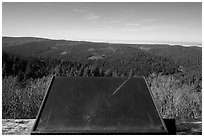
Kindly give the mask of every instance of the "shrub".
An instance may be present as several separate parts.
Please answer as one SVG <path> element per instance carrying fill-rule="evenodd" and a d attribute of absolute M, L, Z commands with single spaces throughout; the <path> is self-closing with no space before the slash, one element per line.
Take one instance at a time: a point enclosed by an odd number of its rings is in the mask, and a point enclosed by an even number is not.
<path fill-rule="evenodd" d="M 34 80 L 30 79 L 26 81 L 22 81 L 21 83 L 18 82 L 17 77 L 12 77 L 11 76 L 4 78 L 2 81 L 2 117 L 5 118 L 35 118 L 42 101 L 49 82 L 50 81 L 50 77 L 42 77 L 44 78 Z M 24 85 L 26 86 L 21 86 Z"/>
<path fill-rule="evenodd" d="M 179 80 L 176 79 L 172 76 L 167 76 L 157 75 L 153 74 L 148 77 L 147 80 L 150 86 L 151 91 L 152 91 L 155 102 L 163 118 L 183 118 L 188 119 L 193 118 L 197 118 L 201 117 L 202 113 L 202 93 L 196 91 L 194 85 L 181 85 Z"/>

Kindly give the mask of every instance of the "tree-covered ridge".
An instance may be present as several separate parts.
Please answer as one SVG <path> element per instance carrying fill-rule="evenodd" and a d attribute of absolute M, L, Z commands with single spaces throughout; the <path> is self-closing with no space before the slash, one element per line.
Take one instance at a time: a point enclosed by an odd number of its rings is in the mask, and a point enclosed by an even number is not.
<path fill-rule="evenodd" d="M 14 46 L 23 44 L 32 42 L 36 42 L 47 41 L 50 39 L 41 38 L 29 37 L 2 37 L 2 44 L 4 47 L 7 46 Z"/>
<path fill-rule="evenodd" d="M 151 49 L 151 52 L 156 55 L 169 58 L 170 59 L 181 66 L 185 67 L 187 69 L 191 70 L 196 69 L 197 71 L 201 71 L 202 69 L 202 49 L 197 47 L 186 47 L 180 46 L 176 45 L 178 46 L 174 46 L 163 48 L 159 48 Z"/>
<path fill-rule="evenodd" d="M 43 77 L 49 75 L 54 75 L 77 76 L 121 76 L 138 75 L 147 76 L 152 73 L 172 74 L 179 72 L 178 66 L 171 62 L 165 59 L 160 57 L 152 56 L 140 53 L 133 57 L 130 55 L 123 58 L 116 56 L 110 58 L 106 60 L 93 61 L 81 62 L 73 62 L 59 59 L 51 58 L 39 58 L 31 57 L 27 58 L 18 56 L 4 52 L 2 54 L 3 77 L 12 75 L 17 76 L 24 78 L 34 78 L 34 79 Z"/>
<path fill-rule="evenodd" d="M 177 45 L 178 46 L 174 46 L 163 48 L 159 48 L 151 49 L 150 52 L 151 52 L 155 55 L 162 57 L 164 57 L 172 61 L 176 64 L 179 65 L 179 69 L 181 73 L 179 75 L 175 75 L 177 79 L 179 79 L 183 82 L 190 84 L 195 84 L 196 89 L 200 91 L 202 88 L 202 49 L 199 47 L 185 47 Z"/>
<path fill-rule="evenodd" d="M 201 74 L 202 66 L 202 49 L 199 47 L 192 47 L 174 46 L 154 44 L 132 44 L 102 43 L 98 43 L 82 41 L 53 40 L 37 38 L 27 38 L 25 37 L 21 38 L 3 37 L 2 49 L 3 51 L 12 53 L 16 55 L 27 57 L 46 58 L 52 58 L 74 62 L 80 62 L 84 63 L 91 62 L 102 62 L 102 64 L 106 63 L 106 65 L 110 64 L 115 66 L 114 67 L 122 66 L 126 64 L 126 63 L 135 64 L 135 60 L 141 60 L 142 62 L 143 57 L 147 59 L 151 58 L 156 61 L 159 60 L 154 58 L 161 58 L 165 59 L 168 64 L 175 64 L 179 66 L 180 70 L 187 73 L 193 71 L 197 73 Z M 16 41 L 18 43 L 22 43 L 15 46 L 6 46 L 9 44 L 15 45 Z M 143 63 L 145 63 L 150 60 L 144 60 Z M 123 58 L 127 58 L 127 61 L 124 61 Z M 147 66 L 152 64 L 144 64 Z"/>

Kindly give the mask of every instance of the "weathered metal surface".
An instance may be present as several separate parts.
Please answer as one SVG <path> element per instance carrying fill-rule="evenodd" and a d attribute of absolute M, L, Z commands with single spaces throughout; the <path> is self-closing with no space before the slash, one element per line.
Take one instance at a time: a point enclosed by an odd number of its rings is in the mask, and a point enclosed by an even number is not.
<path fill-rule="evenodd" d="M 44 133 L 52 134 L 57 133 L 65 133 L 69 134 L 74 133 L 129 133 L 148 134 L 152 134 L 167 133 L 167 129 L 156 108 L 151 95 L 149 91 L 145 81 L 143 77 L 119 78 L 103 77 L 54 77 L 47 92 L 46 96 L 44 100 L 36 121 L 32 132 L 33 134 Z"/>

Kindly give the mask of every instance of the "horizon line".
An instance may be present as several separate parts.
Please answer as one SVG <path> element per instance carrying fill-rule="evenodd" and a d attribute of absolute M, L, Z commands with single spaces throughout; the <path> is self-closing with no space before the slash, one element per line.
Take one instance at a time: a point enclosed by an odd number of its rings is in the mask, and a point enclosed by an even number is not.
<path fill-rule="evenodd" d="M 202 47 L 202 42 L 181 42 L 177 41 L 173 42 L 168 41 L 164 42 L 166 41 L 148 41 L 142 40 L 144 41 L 140 40 L 142 41 L 136 40 L 119 40 L 121 41 L 117 40 L 90 40 L 86 39 L 88 40 L 76 39 L 78 40 L 74 39 L 62 38 L 57 38 L 41 36 L 11 36 L 5 35 L 3 36 L 2 34 L 2 37 L 8 37 L 23 38 L 23 37 L 26 38 L 39 38 L 53 40 L 58 40 L 75 41 L 80 41 L 89 42 L 102 43 L 119 44 L 146 44 L 153 45 L 151 44 L 163 45 L 167 45 L 172 46 L 176 45 L 185 46 L 191 47 L 192 46 Z"/>

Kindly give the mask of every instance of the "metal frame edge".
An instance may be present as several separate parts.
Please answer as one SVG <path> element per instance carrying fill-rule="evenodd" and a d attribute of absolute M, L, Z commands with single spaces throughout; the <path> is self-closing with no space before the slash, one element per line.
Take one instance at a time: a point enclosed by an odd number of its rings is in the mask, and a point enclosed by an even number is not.
<path fill-rule="evenodd" d="M 164 124 L 163 118 L 162 118 L 159 110 L 155 102 L 155 100 L 153 96 L 153 94 L 150 88 L 149 89 L 149 85 L 148 85 L 146 80 L 144 76 L 143 77 L 143 78 L 147 87 L 153 102 L 158 114 L 163 125 L 166 131 L 169 132 L 167 128 L 165 122 Z"/>
<path fill-rule="evenodd" d="M 54 80 L 55 76 L 52 75 L 51 79 L 49 83 L 49 85 L 46 91 L 42 102 L 40 107 L 38 111 L 38 113 L 33 126 L 31 131 L 31 135 L 34 134 L 36 134 L 38 132 L 36 131 L 35 130 L 38 124 L 40 116 L 41 116 L 43 108 L 44 108 L 48 95 L 51 87 Z"/>

